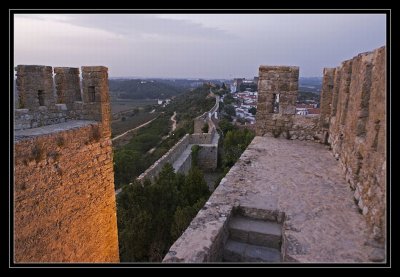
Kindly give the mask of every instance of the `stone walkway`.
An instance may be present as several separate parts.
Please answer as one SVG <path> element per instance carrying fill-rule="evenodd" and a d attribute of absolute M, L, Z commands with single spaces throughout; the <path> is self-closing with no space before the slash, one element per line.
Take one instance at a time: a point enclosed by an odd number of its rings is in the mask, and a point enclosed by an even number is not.
<path fill-rule="evenodd" d="M 189 227 L 171 248 L 164 261 L 198 262 L 202 259 L 211 261 L 204 249 L 213 249 L 213 242 L 217 241 L 220 233 L 231 213 L 232 207 L 240 206 L 285 213 L 286 217 L 284 223 L 283 230 L 286 240 L 286 255 L 289 261 L 320 263 L 339 263 L 370 262 L 376 260 L 376 256 L 382 256 L 383 249 L 375 248 L 367 233 L 368 228 L 364 219 L 353 200 L 353 193 L 345 180 L 344 175 L 336 160 L 324 145 L 310 142 L 262 137 L 256 137 L 242 155 L 240 159 L 218 186 L 204 207 L 198 214 Z"/>
<path fill-rule="evenodd" d="M 40 127 L 22 130 L 16 130 L 14 133 L 14 141 L 17 141 L 28 137 L 32 137 L 44 135 L 68 130 L 81 127 L 92 124 L 97 124 L 99 123 L 95 121 L 81 120 L 68 120 L 68 121 L 61 123 L 49 125 L 42 126 Z"/>

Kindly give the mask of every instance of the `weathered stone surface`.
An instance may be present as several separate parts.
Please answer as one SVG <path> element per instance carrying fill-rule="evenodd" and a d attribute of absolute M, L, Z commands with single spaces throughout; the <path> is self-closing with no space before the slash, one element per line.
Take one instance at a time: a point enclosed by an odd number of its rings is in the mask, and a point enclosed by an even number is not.
<path fill-rule="evenodd" d="M 311 262 L 370 262 L 369 256 L 376 247 L 366 244 L 370 238 L 365 219 L 360 213 L 352 198 L 353 194 L 344 177 L 338 161 L 320 144 L 267 137 L 256 137 L 252 142 L 216 189 L 204 207 L 192 221 L 189 227 L 170 249 L 169 253 L 164 257 L 164 262 L 214 262 L 207 254 L 197 255 L 205 249 L 210 249 L 216 243 L 222 253 L 224 241 L 216 240 L 217 234 L 225 232 L 234 207 L 245 207 L 248 212 L 258 214 L 254 211 L 264 211 L 264 216 L 268 216 L 269 220 L 283 220 L 283 248 L 286 261 Z"/>
<path fill-rule="evenodd" d="M 321 134 L 319 120 L 319 116 L 303 116 L 295 115 L 296 109 L 296 103 L 298 91 L 298 85 L 299 67 L 281 66 L 260 66 L 259 73 L 258 99 L 256 121 L 256 135 L 263 136 L 284 137 L 288 139 L 313 140 Z M 279 109 L 277 110 L 273 103 L 279 94 Z"/>
<path fill-rule="evenodd" d="M 323 78 L 322 89 L 320 99 L 320 107 L 321 111 L 320 116 L 320 123 L 321 127 L 327 129 L 329 126 L 329 120 L 331 112 L 332 100 L 333 90 L 334 86 L 335 68 L 324 68 L 323 74 Z"/>
<path fill-rule="evenodd" d="M 50 109 L 54 109 L 55 100 L 53 94 L 53 87 L 52 68 L 48 66 L 28 65 L 19 65 L 15 68 L 17 77 L 16 83 L 18 94 L 19 99 L 17 108 L 25 108 L 36 111 L 42 106 L 44 106 Z"/>
<path fill-rule="evenodd" d="M 73 109 L 73 103 L 76 101 L 81 101 L 82 99 L 81 93 L 79 73 L 79 68 L 58 67 L 54 67 L 55 76 L 55 80 L 57 96 L 57 103 L 65 103 L 69 109 Z"/>
<path fill-rule="evenodd" d="M 331 145 L 334 155 L 339 159 L 346 174 L 346 178 L 351 187 L 356 190 L 354 195 L 362 212 L 366 217 L 370 227 L 376 238 L 382 242 L 385 242 L 386 192 L 386 170 L 385 166 L 386 156 L 386 58 L 385 46 L 371 52 L 363 53 L 345 62 L 339 67 L 335 69 L 334 79 L 332 83 L 331 71 L 324 71 L 324 83 L 321 98 L 321 105 L 332 102 L 330 117 L 327 120 L 328 108 L 323 108 L 324 119 L 321 118 L 321 127 L 329 130 L 328 140 Z"/>

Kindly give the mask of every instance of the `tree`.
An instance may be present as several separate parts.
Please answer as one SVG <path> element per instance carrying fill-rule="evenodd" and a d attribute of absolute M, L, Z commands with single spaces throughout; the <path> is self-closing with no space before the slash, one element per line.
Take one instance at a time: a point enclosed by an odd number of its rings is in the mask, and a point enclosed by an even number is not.
<path fill-rule="evenodd" d="M 224 107 L 224 111 L 227 115 L 235 117 L 233 116 L 236 116 L 236 112 L 234 106 L 230 105 L 225 105 Z"/>
<path fill-rule="evenodd" d="M 254 133 L 245 128 L 244 130 L 236 130 L 228 131 L 225 136 L 223 143 L 224 155 L 223 162 L 224 166 L 228 166 L 229 167 L 233 166 L 243 152 L 254 137 Z"/>
<path fill-rule="evenodd" d="M 220 120 L 218 124 L 224 135 L 226 135 L 227 132 L 232 130 L 236 129 L 236 127 L 230 123 L 227 119 L 223 119 L 221 120 Z"/>
<path fill-rule="evenodd" d="M 198 199 L 203 198 L 208 198 L 208 197 L 210 193 L 207 184 L 204 179 L 204 176 L 201 170 L 200 170 L 196 167 L 194 167 L 190 169 L 188 174 L 185 179 L 185 183 L 182 189 L 182 195 L 187 202 L 187 205 L 191 206 L 196 203 Z"/>
<path fill-rule="evenodd" d="M 172 244 L 181 234 L 186 229 L 190 222 L 208 198 L 210 193 L 207 184 L 201 171 L 195 167 L 190 170 L 187 176 L 180 174 L 175 174 L 173 167 L 167 163 L 153 183 L 146 179 L 143 184 L 136 181 L 131 185 L 126 186 L 120 194 L 117 201 L 119 244 L 121 261 L 151 261 L 160 262 L 165 255 Z"/>
<path fill-rule="evenodd" d="M 223 82 L 221 87 L 222 89 L 227 90 L 226 84 Z"/>
<path fill-rule="evenodd" d="M 115 177 L 114 175 L 116 187 L 120 187 L 123 184 L 127 184 L 133 180 L 135 176 L 141 173 L 143 169 L 142 167 L 143 163 L 141 161 L 141 155 L 137 151 L 131 150 L 127 150 L 121 149 L 123 150 L 116 151 L 114 155 L 114 167 Z"/>
<path fill-rule="evenodd" d="M 230 105 L 229 104 L 235 103 L 235 100 L 231 94 L 226 94 L 224 97 L 223 102 L 224 100 L 224 104 Z"/>

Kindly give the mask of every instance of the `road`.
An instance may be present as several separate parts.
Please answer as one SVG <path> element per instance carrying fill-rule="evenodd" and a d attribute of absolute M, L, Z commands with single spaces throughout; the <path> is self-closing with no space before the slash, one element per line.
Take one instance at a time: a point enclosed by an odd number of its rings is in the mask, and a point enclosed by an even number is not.
<path fill-rule="evenodd" d="M 175 113 L 171 116 L 170 120 L 173 121 L 172 129 L 171 132 L 173 132 L 176 128 L 177 125 L 175 117 L 176 117 L 176 111 L 173 112 Z"/>

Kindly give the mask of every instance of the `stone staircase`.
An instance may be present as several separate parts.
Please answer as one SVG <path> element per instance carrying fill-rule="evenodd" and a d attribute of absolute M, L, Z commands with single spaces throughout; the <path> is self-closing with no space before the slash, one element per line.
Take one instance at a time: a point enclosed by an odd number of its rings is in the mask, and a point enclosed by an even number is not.
<path fill-rule="evenodd" d="M 223 255 L 223 262 L 270 262 L 274 263 L 282 261 L 281 249 L 282 241 L 282 226 L 275 222 L 267 221 L 241 216 L 235 216 L 229 220 L 229 237 L 225 245 Z"/>

